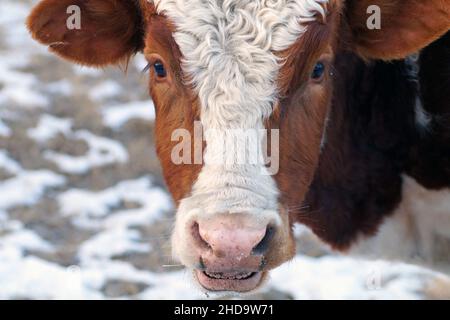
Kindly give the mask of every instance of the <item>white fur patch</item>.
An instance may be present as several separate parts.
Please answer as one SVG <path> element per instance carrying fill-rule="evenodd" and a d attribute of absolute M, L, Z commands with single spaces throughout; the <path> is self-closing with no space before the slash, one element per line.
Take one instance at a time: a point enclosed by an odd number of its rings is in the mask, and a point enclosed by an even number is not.
<path fill-rule="evenodd" d="M 444 189 L 437 191 L 429 190 L 425 188 L 412 178 L 408 176 L 403 176 L 402 201 L 392 216 L 386 219 L 374 237 L 361 239 L 351 249 L 350 254 L 359 255 L 372 258 L 382 258 L 392 260 L 399 260 L 428 266 L 448 273 L 450 269 L 450 217 L 450 189 Z M 448 254 L 443 254 L 439 251 L 446 251 Z M 449 247 L 443 248 L 443 243 Z"/>
<path fill-rule="evenodd" d="M 166 15 L 176 26 L 174 38 L 183 55 L 182 67 L 185 74 L 190 77 L 193 86 L 198 94 L 201 106 L 201 122 L 205 131 L 206 149 L 204 156 L 205 163 L 193 188 L 190 196 L 181 201 L 178 212 L 173 244 L 176 256 L 187 251 L 182 244 L 186 231 L 185 224 L 198 216 L 203 218 L 226 213 L 243 213 L 255 215 L 255 219 L 269 223 L 281 223 L 278 213 L 278 192 L 275 181 L 265 171 L 263 164 L 239 164 L 228 166 L 213 163 L 219 157 L 224 157 L 223 138 L 239 140 L 236 129 L 251 130 L 264 129 L 263 120 L 270 116 L 277 98 L 277 86 L 276 82 L 281 62 L 274 53 L 288 48 L 306 31 L 306 23 L 316 20 L 318 16 L 325 16 L 325 5 L 329 0 L 154 0 L 158 13 Z M 227 158 L 239 158 L 238 154 L 226 154 Z"/>

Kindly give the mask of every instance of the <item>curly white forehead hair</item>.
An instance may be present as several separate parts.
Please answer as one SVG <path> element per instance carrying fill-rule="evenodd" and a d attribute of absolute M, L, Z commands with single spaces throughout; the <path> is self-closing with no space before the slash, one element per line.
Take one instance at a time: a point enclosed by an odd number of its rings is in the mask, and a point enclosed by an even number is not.
<path fill-rule="evenodd" d="M 316 20 L 318 16 L 325 17 L 327 0 L 154 0 L 158 13 L 162 13 L 171 19 L 177 28 L 174 37 L 183 55 L 183 69 L 192 81 L 202 104 L 202 124 L 222 128 L 227 125 L 242 127 L 235 118 L 238 110 L 240 119 L 245 114 L 254 121 L 270 116 L 276 92 L 275 80 L 279 69 L 279 62 L 274 52 L 289 48 L 306 30 L 306 23 Z"/>

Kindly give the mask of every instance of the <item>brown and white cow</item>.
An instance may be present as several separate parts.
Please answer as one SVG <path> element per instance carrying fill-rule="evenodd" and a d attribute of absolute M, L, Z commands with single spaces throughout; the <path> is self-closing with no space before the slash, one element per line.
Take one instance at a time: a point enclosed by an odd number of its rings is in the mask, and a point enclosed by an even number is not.
<path fill-rule="evenodd" d="M 321 238 L 336 249 L 432 263 L 435 237 L 450 239 L 450 109 L 448 94 L 450 90 L 450 39 L 450 0 L 79 0 L 41 0 L 28 18 L 28 26 L 34 38 L 62 57 L 80 64 L 97 67 L 127 62 L 134 53 L 143 52 L 149 63 L 150 91 L 156 107 L 157 149 L 167 185 L 178 207 L 172 240 L 174 256 L 193 271 L 196 280 L 207 290 L 247 292 L 261 286 L 269 271 L 293 257 L 295 250 L 292 227 L 297 222 L 307 225 Z M 279 130 L 279 171 L 271 176 L 265 162 L 224 164 L 216 159 L 240 157 L 238 149 L 223 148 L 223 138 L 239 140 L 241 130 L 265 130 Z M 179 164 L 173 161 L 173 151 L 179 142 L 172 139 L 173 132 L 182 128 L 196 137 L 195 122 L 201 122 L 203 130 L 201 162 Z M 376 4 L 381 11 L 381 30 L 367 28 L 368 7 Z M 81 8 L 81 29 L 68 28 L 66 22 L 71 4 Z M 263 148 L 256 148 L 257 158 L 263 158 Z M 197 149 L 192 147 L 192 156 L 198 156 Z M 260 145 L 262 139 L 250 141 Z"/>

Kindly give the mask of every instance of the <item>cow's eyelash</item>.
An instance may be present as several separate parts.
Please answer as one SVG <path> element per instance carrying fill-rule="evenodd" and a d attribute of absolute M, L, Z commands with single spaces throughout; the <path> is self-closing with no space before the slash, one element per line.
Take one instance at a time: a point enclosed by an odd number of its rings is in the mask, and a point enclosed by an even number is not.
<path fill-rule="evenodd" d="M 143 73 L 147 73 L 151 67 L 152 65 L 152 63 L 148 63 L 145 67 L 141 72 Z"/>

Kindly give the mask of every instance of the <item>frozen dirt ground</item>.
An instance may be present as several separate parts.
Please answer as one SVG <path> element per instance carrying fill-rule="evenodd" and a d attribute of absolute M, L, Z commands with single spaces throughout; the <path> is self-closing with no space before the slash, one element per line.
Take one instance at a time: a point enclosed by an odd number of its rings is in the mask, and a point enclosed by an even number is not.
<path fill-rule="evenodd" d="M 29 38 L 23 21 L 35 0 L 0 0 L 0 299 L 7 299 L 198 299 L 212 299 L 198 291 L 190 281 L 190 274 L 171 260 L 169 239 L 173 221 L 174 208 L 163 182 L 153 143 L 153 128 L 154 110 L 147 92 L 147 76 L 140 72 L 145 64 L 139 55 L 131 62 L 126 75 L 120 68 L 94 70 L 70 65 L 49 54 Z M 450 298 L 450 282 L 447 278 L 417 267 L 378 261 L 362 261 L 334 255 L 306 230 L 297 227 L 299 253 L 295 260 L 274 271 L 268 284 L 261 292 L 248 298 L 297 299 L 404 299 Z"/>

